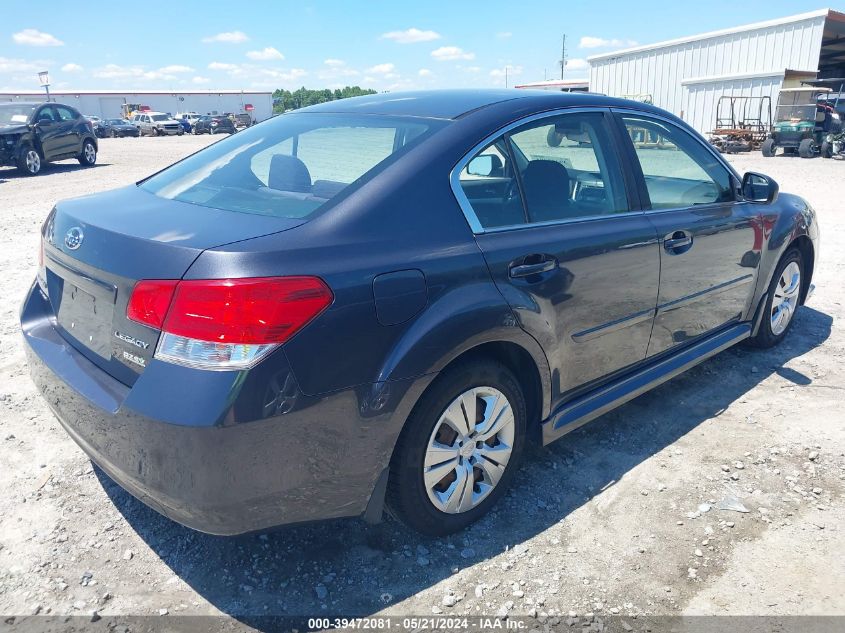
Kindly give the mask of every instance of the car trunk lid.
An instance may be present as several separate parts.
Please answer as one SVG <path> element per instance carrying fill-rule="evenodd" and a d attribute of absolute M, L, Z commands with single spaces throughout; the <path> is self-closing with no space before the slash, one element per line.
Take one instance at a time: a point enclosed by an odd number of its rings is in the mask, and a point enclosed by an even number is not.
<path fill-rule="evenodd" d="M 39 271 L 39 282 L 49 298 L 59 333 L 91 361 L 125 384 L 131 385 L 151 361 L 160 332 L 126 318 L 126 307 L 135 283 L 142 279 L 180 279 L 200 253 L 207 249 L 289 229 L 304 222 L 300 220 L 236 213 L 161 198 L 134 186 L 59 203 L 45 225 L 43 263 Z"/>

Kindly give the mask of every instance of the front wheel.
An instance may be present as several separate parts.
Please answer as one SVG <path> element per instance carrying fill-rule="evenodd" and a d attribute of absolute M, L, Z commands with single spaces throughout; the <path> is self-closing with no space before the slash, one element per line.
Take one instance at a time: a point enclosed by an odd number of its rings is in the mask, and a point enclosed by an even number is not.
<path fill-rule="evenodd" d="M 763 143 L 761 147 L 761 152 L 764 157 L 774 157 L 776 150 L 774 139 L 768 137 Z"/>
<path fill-rule="evenodd" d="M 494 361 L 477 360 L 463 363 L 443 372 L 424 395 L 407 421 L 391 459 L 387 498 L 389 507 L 405 524 L 426 535 L 443 536 L 463 529 L 487 513 L 507 489 L 518 468 L 526 436 L 526 405 L 519 383 L 507 367 Z"/>
<path fill-rule="evenodd" d="M 17 166 L 24 174 L 32 176 L 36 175 L 41 171 L 42 163 L 40 155 L 37 150 L 30 146 L 24 150 L 19 159 Z"/>
<path fill-rule="evenodd" d="M 794 248 L 790 248 L 784 255 L 777 266 L 768 290 L 761 322 L 757 334 L 747 341 L 753 347 L 768 348 L 778 344 L 784 339 L 792 324 L 794 315 L 799 305 L 803 280 L 803 262 L 800 252 Z"/>
<path fill-rule="evenodd" d="M 93 142 L 89 139 L 84 142 L 81 154 L 78 157 L 79 163 L 84 166 L 93 166 L 96 162 L 97 152 Z"/>
<path fill-rule="evenodd" d="M 816 152 L 816 146 L 815 141 L 811 138 L 806 138 L 808 139 L 803 139 L 800 143 L 798 151 L 800 157 L 805 158 L 811 158 L 815 156 Z"/>

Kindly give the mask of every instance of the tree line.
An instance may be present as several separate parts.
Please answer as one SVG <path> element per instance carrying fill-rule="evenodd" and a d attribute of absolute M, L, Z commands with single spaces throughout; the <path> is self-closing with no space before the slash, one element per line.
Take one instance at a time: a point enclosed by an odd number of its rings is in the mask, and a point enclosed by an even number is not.
<path fill-rule="evenodd" d="M 274 113 L 283 112 L 321 103 L 352 97 L 375 94 L 375 90 L 361 88 L 357 86 L 347 86 L 341 89 L 330 90 L 332 89 L 313 90 L 303 87 L 294 91 L 278 89 L 273 92 Z"/>

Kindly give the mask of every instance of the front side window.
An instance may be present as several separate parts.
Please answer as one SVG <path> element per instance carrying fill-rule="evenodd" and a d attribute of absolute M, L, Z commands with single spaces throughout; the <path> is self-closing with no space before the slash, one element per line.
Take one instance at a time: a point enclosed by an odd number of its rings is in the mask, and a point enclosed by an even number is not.
<path fill-rule="evenodd" d="M 459 176 L 460 185 L 482 227 L 489 228 L 526 224 L 554 222 L 619 213 L 629 210 L 621 169 L 601 113 L 588 112 L 557 115 L 526 124 L 501 137 L 475 155 L 466 165 Z"/>
<path fill-rule="evenodd" d="M 337 115 L 299 113 L 280 116 L 217 143 L 146 180 L 139 186 L 161 197 L 225 210 L 289 218 L 305 218 L 341 193 L 370 179 L 411 147 L 444 125 L 442 121 L 396 117 Z"/>
<path fill-rule="evenodd" d="M 687 132 L 672 124 L 645 117 L 623 115 L 622 119 L 632 141 L 642 170 L 652 209 L 684 208 L 699 205 L 731 201 L 735 199 L 730 172 L 697 140 Z"/>
<path fill-rule="evenodd" d="M 76 119 L 76 115 L 73 111 L 66 107 L 60 106 L 55 106 L 56 111 L 58 114 L 59 120 L 64 121 L 72 121 Z M 94 120 L 97 120 L 96 116 L 91 118 Z"/>

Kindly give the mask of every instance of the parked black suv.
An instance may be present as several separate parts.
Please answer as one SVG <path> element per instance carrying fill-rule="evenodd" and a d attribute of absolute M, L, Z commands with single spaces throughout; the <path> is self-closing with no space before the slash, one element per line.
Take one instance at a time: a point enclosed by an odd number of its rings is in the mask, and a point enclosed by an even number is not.
<path fill-rule="evenodd" d="M 16 166 L 27 175 L 37 175 L 45 162 L 75 158 L 84 166 L 93 166 L 96 162 L 98 146 L 91 122 L 70 106 L 54 103 L 16 103 L 0 104 L 0 165 Z"/>
<path fill-rule="evenodd" d="M 194 125 L 193 130 L 193 134 L 199 134 L 206 133 L 213 134 L 225 132 L 231 134 L 235 133 L 236 129 L 234 123 L 227 116 L 221 115 L 206 115 L 200 117 Z"/>

